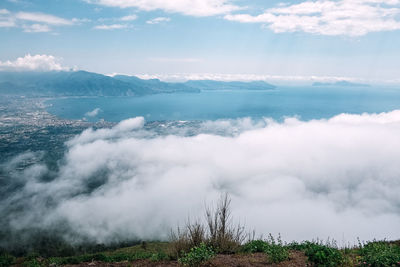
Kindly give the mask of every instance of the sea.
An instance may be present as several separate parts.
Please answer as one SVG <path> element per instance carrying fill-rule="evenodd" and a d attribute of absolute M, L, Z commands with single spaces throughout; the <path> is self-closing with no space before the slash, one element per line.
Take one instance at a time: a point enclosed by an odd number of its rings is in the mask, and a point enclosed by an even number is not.
<path fill-rule="evenodd" d="M 257 90 L 206 90 L 199 93 L 180 93 L 125 97 L 78 97 L 49 99 L 46 103 L 48 112 L 64 119 L 85 120 L 93 122 L 101 120 L 116 122 L 133 117 L 143 116 L 147 122 L 156 121 L 178 121 L 182 120 L 195 121 L 226 119 L 232 119 L 250 117 L 254 119 L 263 118 L 271 118 L 280 122 L 288 117 L 295 117 L 304 121 L 327 118 L 343 113 L 359 114 L 366 113 L 379 113 L 400 109 L 400 87 L 385 87 L 381 86 L 361 87 L 346 87 L 326 86 L 322 87 L 306 86 L 286 87 L 263 91 Z"/>

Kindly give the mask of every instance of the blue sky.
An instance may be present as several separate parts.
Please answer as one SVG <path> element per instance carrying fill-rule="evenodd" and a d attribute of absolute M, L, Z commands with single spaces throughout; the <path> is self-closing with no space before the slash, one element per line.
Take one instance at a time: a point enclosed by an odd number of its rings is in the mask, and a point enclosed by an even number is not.
<path fill-rule="evenodd" d="M 256 79 L 298 81 L 325 79 L 346 79 L 358 81 L 400 83 L 400 0 L 322 0 L 318 1 L 244 0 L 51 0 L 1 0 L 0 5 L 0 69 L 41 69 L 45 70 L 75 68 L 107 74 L 113 73 L 140 74 L 144 77 L 159 77 L 165 79 L 205 78 L 236 79 Z"/>

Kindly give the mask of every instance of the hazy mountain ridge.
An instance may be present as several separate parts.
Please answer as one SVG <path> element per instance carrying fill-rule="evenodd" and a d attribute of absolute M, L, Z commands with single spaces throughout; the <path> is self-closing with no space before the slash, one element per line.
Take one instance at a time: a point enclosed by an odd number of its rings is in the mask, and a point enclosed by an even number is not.
<path fill-rule="evenodd" d="M 78 71 L 74 72 L 0 72 L 0 93 L 7 94 L 20 94 L 29 95 L 52 96 L 92 96 L 94 95 L 105 96 L 132 95 L 143 94 L 145 89 L 140 87 L 134 88 L 128 84 L 114 79 L 110 77 L 99 74 L 82 71 Z"/>
<path fill-rule="evenodd" d="M 151 79 L 147 80 L 141 79 L 135 76 L 117 75 L 112 78 L 130 84 L 134 86 L 141 86 L 154 93 L 167 93 L 188 92 L 192 92 L 197 93 L 201 91 L 197 88 L 189 86 L 182 83 L 177 83 L 163 82 L 158 79 Z"/>
<path fill-rule="evenodd" d="M 40 96 L 138 96 L 162 93 L 198 93 L 202 90 L 270 90 L 276 87 L 263 81 L 242 82 L 236 81 L 228 81 L 230 82 L 207 80 L 189 81 L 182 83 L 163 82 L 158 79 L 153 79 L 145 80 L 134 76 L 118 75 L 112 77 L 100 74 L 84 71 L 69 71 L 33 72 L 0 72 L 0 94 L 13 95 Z"/>
<path fill-rule="evenodd" d="M 83 71 L 75 71 L 73 72 L 0 72 L 0 94 L 38 96 L 127 96 L 144 95 L 160 93 L 185 92 L 199 92 L 200 90 L 186 86 L 182 84 L 179 85 L 162 82 L 158 80 L 145 80 L 130 76 L 121 76 L 111 77 L 100 74 Z"/>

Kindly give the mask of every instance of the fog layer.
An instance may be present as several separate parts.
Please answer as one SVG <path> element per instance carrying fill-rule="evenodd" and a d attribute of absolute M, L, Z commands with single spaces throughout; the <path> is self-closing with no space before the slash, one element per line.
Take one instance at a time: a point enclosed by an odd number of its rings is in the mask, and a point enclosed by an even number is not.
<path fill-rule="evenodd" d="M 281 233 L 285 240 L 298 240 L 328 237 L 353 242 L 357 236 L 366 241 L 375 238 L 400 239 L 400 109 L 388 113 L 355 115 L 342 114 L 327 120 L 301 121 L 295 118 L 288 118 L 282 124 L 269 119 L 258 121 L 247 119 L 212 121 L 201 123 L 195 132 L 183 123 L 179 129 L 167 126 L 163 134 L 159 134 L 146 127 L 143 118 L 135 118 L 123 121 L 111 129 L 88 129 L 68 142 L 64 158 L 60 161 L 58 172 L 50 171 L 45 164 L 34 164 L 27 169 L 15 173 L 7 189 L 20 188 L 15 192 L 2 195 L 0 209 L 3 223 L 15 230 L 37 227 L 42 229 L 61 222 L 70 226 L 64 237 L 72 241 L 84 237 L 99 242 L 108 242 L 128 239 L 167 239 L 171 227 L 184 223 L 188 216 L 202 218 L 205 203 L 218 199 L 221 192 L 228 192 L 232 199 L 232 211 L 235 218 L 260 233 Z M 19 161 L 32 157 L 40 157 L 40 153 L 23 154 L 4 165 L 2 169 L 15 169 Z"/>

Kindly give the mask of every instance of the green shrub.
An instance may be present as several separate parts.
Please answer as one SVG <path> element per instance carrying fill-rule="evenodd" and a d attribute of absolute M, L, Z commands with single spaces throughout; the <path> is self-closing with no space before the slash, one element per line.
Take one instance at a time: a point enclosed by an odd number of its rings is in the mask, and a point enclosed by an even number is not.
<path fill-rule="evenodd" d="M 23 265 L 27 267 L 40 267 L 45 265 L 44 260 L 38 253 L 30 253 L 24 258 L 24 262 Z"/>
<path fill-rule="evenodd" d="M 326 245 L 314 242 L 305 242 L 305 254 L 308 258 L 308 260 L 313 266 L 326 267 L 341 266 L 344 260 L 343 256 L 339 249 L 328 244 Z"/>
<path fill-rule="evenodd" d="M 246 243 L 246 244 L 242 246 L 241 251 L 251 253 L 261 252 L 265 252 L 268 245 L 268 243 L 262 240 L 253 240 Z"/>
<path fill-rule="evenodd" d="M 287 248 L 278 244 L 272 244 L 268 246 L 265 252 L 268 256 L 268 259 L 273 263 L 279 263 L 281 262 L 289 259 L 289 252 Z"/>
<path fill-rule="evenodd" d="M 279 235 L 276 241 L 275 240 L 271 234 L 270 234 L 268 239 L 266 243 L 267 245 L 265 248 L 265 252 L 267 255 L 270 262 L 275 263 L 279 263 L 281 262 L 289 259 L 289 252 L 287 248 L 284 245 L 282 241 L 280 236 Z"/>
<path fill-rule="evenodd" d="M 359 253 L 361 257 L 359 262 L 360 266 L 382 267 L 391 266 L 400 266 L 400 247 L 396 245 L 385 242 L 372 242 L 360 247 Z"/>
<path fill-rule="evenodd" d="M 41 267 L 46 266 L 46 265 L 45 261 L 41 258 L 35 258 L 24 262 L 23 265 L 23 266 L 30 267 Z"/>
<path fill-rule="evenodd" d="M 15 259 L 16 258 L 11 255 L 7 253 L 4 253 L 0 255 L 0 267 L 7 267 L 13 264 L 14 264 L 15 260 Z"/>
<path fill-rule="evenodd" d="M 153 253 L 150 258 L 151 261 L 155 261 L 156 262 L 160 261 L 169 260 L 169 258 L 167 254 L 163 252 L 159 252 L 157 253 Z"/>
<path fill-rule="evenodd" d="M 289 250 L 304 251 L 306 250 L 309 244 L 309 242 L 305 242 L 299 243 L 295 241 L 294 241 L 286 245 L 286 246 Z"/>
<path fill-rule="evenodd" d="M 268 260 L 272 263 L 278 263 L 289 259 L 289 251 L 287 247 L 283 243 L 279 235 L 276 241 L 270 233 L 268 240 L 253 240 L 249 242 L 242 246 L 241 251 L 250 253 L 263 252 L 267 254 Z"/>
<path fill-rule="evenodd" d="M 211 247 L 207 247 L 203 242 L 200 246 L 192 248 L 189 253 L 186 253 L 183 257 L 178 260 L 179 263 L 186 266 L 198 266 L 204 262 L 208 261 L 210 259 L 215 256 L 215 253 Z"/>

